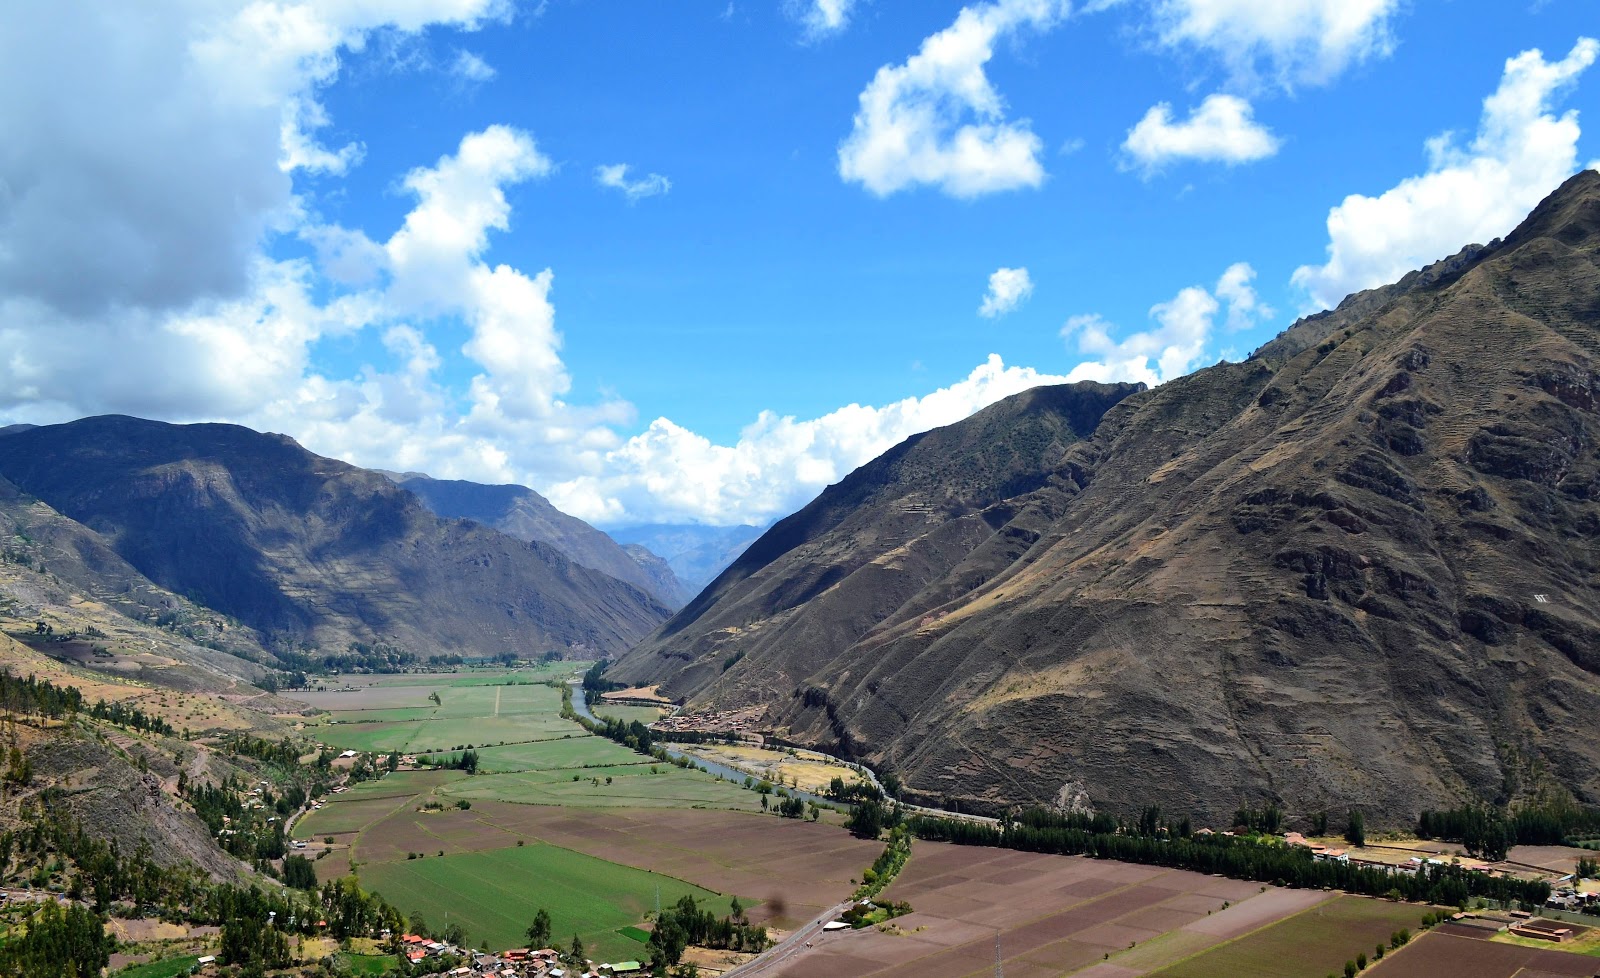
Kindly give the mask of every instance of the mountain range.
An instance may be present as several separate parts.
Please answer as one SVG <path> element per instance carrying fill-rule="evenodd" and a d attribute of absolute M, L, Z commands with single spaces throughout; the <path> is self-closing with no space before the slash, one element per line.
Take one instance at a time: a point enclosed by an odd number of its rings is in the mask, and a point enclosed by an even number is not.
<path fill-rule="evenodd" d="M 384 473 L 398 485 L 417 495 L 430 510 L 443 517 L 469 519 L 524 541 L 543 543 L 555 548 L 577 563 L 634 585 L 673 610 L 682 606 L 693 593 L 676 575 L 668 561 L 643 546 L 622 546 L 609 535 L 561 511 L 534 490 L 518 485 L 487 485 L 467 481 L 434 479 L 418 473 Z"/>
<path fill-rule="evenodd" d="M 472 521 L 437 517 L 414 495 L 381 475 L 308 452 L 289 438 L 230 425 L 174 425 L 111 415 L 0 435 L 0 478 L 77 526 L 63 531 L 73 542 L 51 567 L 83 565 L 82 584 L 140 578 L 238 622 L 269 648 L 341 651 L 350 646 L 398 648 L 421 657 L 444 653 L 470 656 L 620 653 L 662 621 L 670 610 L 641 588 L 580 564 L 550 544 L 518 540 Z"/>
<path fill-rule="evenodd" d="M 911 795 L 981 811 L 1034 802 L 1129 811 L 1149 803 L 1218 820 L 1242 804 L 1276 804 L 1295 814 L 1359 807 L 1384 824 L 1407 822 L 1422 809 L 1560 795 L 1593 805 L 1600 795 L 1600 583 L 1600 173 L 1582 172 L 1553 193 L 1508 238 L 1477 246 L 1301 321 L 1241 363 L 1220 363 L 1152 389 L 1086 384 L 1032 390 L 893 448 L 767 531 L 716 581 L 607 672 L 612 680 L 660 686 L 693 710 L 758 707 L 768 733 L 860 758 L 902 777 Z"/>

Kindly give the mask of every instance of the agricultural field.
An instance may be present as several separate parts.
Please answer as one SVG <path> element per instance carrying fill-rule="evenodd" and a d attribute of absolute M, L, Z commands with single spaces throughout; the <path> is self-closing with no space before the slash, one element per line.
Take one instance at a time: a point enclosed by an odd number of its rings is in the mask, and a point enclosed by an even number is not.
<path fill-rule="evenodd" d="M 680 769 L 670 764 L 630 764 L 597 769 L 538 771 L 479 776 L 440 791 L 447 800 L 502 801 L 528 805 L 547 805 L 586 808 L 717 808 L 759 812 L 761 796 L 728 782 L 720 782 L 702 773 Z"/>
<path fill-rule="evenodd" d="M 321 880 L 357 870 L 363 884 L 439 927 L 459 921 L 475 939 L 496 947 L 520 946 L 522 932 L 541 905 L 550 911 L 564 940 L 575 930 L 604 956 L 640 957 L 643 945 L 618 931 L 640 924 L 660 885 L 663 902 L 689 892 L 723 906 L 731 893 L 762 906 L 752 912 L 757 920 L 790 922 L 787 912 L 814 914 L 844 895 L 882 846 L 850 839 L 832 823 L 801 823 L 758 814 L 761 796 L 734 783 L 651 759 L 589 732 L 560 716 L 561 692 L 546 685 L 441 684 L 392 682 L 315 694 L 340 722 L 316 725 L 311 732 L 332 746 L 443 757 L 471 744 L 479 755 L 479 774 L 427 768 L 397 772 L 326 799 L 323 808 L 298 820 L 295 838 L 334 838 L 334 850 L 314 863 Z M 775 839 L 799 833 L 806 842 L 772 850 Z M 584 835 L 598 824 L 613 826 L 597 840 Z"/>
<path fill-rule="evenodd" d="M 480 772 L 495 773 L 541 771 L 555 769 L 617 765 L 649 764 L 651 759 L 606 739 L 591 735 L 567 722 L 561 738 L 513 745 L 478 749 Z M 431 755 L 442 759 L 449 754 Z"/>
<path fill-rule="evenodd" d="M 1075 857 L 1032 854 L 1008 850 L 916 842 L 908 866 L 883 895 L 886 900 L 909 902 L 915 911 L 880 928 L 826 935 L 771 974 L 788 978 L 880 976 L 884 978 L 961 978 L 993 972 L 998 935 L 1006 974 L 1034 978 L 1081 973 L 1099 978 L 1133 978 L 1328 900 L 1323 892 L 1285 890 L 1187 872 Z M 1141 955 L 1124 967 L 1123 956 Z"/>
<path fill-rule="evenodd" d="M 1377 944 L 1388 944 L 1391 935 L 1402 928 L 1416 933 L 1428 908 L 1412 904 L 1395 903 L 1357 896 L 1342 896 L 1153 973 L 1153 978 L 1322 978 L 1329 973 L 1341 973 L 1344 963 L 1363 953 L 1373 956 Z"/>
<path fill-rule="evenodd" d="M 381 752 L 449 750 L 467 745 L 508 744 L 557 739 L 584 732 L 560 717 L 560 691 L 544 685 L 516 685 L 498 686 L 476 683 L 461 685 L 401 685 L 368 687 L 357 691 L 302 694 L 302 698 L 331 711 L 327 721 L 310 728 L 310 734 L 334 748 Z"/>
<path fill-rule="evenodd" d="M 187 955 L 159 961 L 131 966 L 113 973 L 113 978 L 172 978 L 189 975 L 200 959 L 198 955 Z"/>
<path fill-rule="evenodd" d="M 655 910 L 657 895 L 664 906 L 688 894 L 725 915 L 729 909 L 729 898 L 673 877 L 646 872 L 545 843 L 521 847 L 374 864 L 362 868 L 363 883 L 380 893 L 394 894 L 393 900 L 408 915 L 420 912 L 433 927 L 460 921 L 474 943 L 496 949 L 526 946 L 524 931 L 541 907 L 551 914 L 554 933 L 563 947 L 576 932 L 597 960 L 641 957 L 644 946 L 617 931 L 641 923 L 646 912 Z"/>
<path fill-rule="evenodd" d="M 685 747 L 685 752 L 778 784 L 790 785 L 812 793 L 823 794 L 834 778 L 841 778 L 847 785 L 863 779 L 853 768 L 806 753 L 791 754 L 785 751 L 751 746 L 716 744 Z"/>
<path fill-rule="evenodd" d="M 1366 978 L 1588 978 L 1600 972 L 1595 958 L 1546 948 L 1525 947 L 1448 933 L 1446 927 L 1425 934 L 1363 973 Z"/>

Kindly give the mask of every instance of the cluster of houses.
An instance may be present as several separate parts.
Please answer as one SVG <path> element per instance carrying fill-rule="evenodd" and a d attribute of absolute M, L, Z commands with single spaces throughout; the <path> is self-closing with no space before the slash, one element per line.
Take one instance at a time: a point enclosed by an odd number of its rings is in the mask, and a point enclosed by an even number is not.
<path fill-rule="evenodd" d="M 447 973 L 455 978 L 616 978 L 620 976 L 643 975 L 648 970 L 638 960 L 609 963 L 586 962 L 582 970 L 564 965 L 558 951 L 551 949 L 512 949 L 495 954 L 457 947 L 412 934 L 401 937 L 407 959 L 414 964 L 434 956 L 450 956 L 465 959 L 467 963 Z"/>
<path fill-rule="evenodd" d="M 762 708 L 747 708 L 736 711 L 715 711 L 677 714 L 659 719 L 650 725 L 652 729 L 668 732 L 682 732 L 687 731 L 722 734 L 742 734 L 752 738 L 758 738 L 753 729 Z"/>

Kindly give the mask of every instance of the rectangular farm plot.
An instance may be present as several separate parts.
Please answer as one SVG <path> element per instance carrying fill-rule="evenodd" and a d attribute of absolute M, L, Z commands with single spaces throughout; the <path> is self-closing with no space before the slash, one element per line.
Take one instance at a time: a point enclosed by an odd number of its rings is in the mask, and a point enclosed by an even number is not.
<path fill-rule="evenodd" d="M 1219 935 L 1187 930 L 1191 926 L 1261 902 L 1260 912 L 1250 912 L 1249 919 L 1270 923 L 1306 904 L 1277 899 L 1285 890 L 1187 872 L 1108 861 L 918 841 L 907 866 L 884 897 L 909 902 L 915 911 L 895 921 L 897 932 L 857 931 L 827 935 L 773 973 L 789 978 L 828 974 L 833 978 L 965 978 L 991 972 L 998 935 L 1006 974 L 1048 978 L 1089 968 L 1130 978 L 1179 962 L 1225 940 Z"/>
<path fill-rule="evenodd" d="M 589 735 L 544 741 L 478 749 L 480 772 L 498 773 L 649 763 L 649 758 L 604 738 Z"/>
<path fill-rule="evenodd" d="M 532 846 L 366 865 L 362 870 L 363 883 L 409 915 L 420 912 L 433 927 L 459 921 L 473 940 L 496 950 L 525 945 L 524 931 L 541 907 L 551 914 L 554 933 L 563 944 L 578 933 L 595 959 L 638 954 L 638 944 L 616 933 L 621 928 L 638 924 L 654 908 L 658 888 L 663 906 L 690 894 L 721 915 L 729 912 L 729 900 L 711 891 L 671 877 L 642 871 L 551 845 Z"/>
<path fill-rule="evenodd" d="M 449 719 L 433 719 L 424 722 L 410 735 L 407 748 L 412 752 L 453 750 L 469 745 L 479 748 L 492 745 L 561 739 L 570 736 L 586 736 L 585 731 L 579 725 L 556 716 L 529 714 L 523 715 L 474 717 Z"/>
<path fill-rule="evenodd" d="M 413 721 L 394 723 L 342 723 L 325 725 L 317 728 L 317 737 L 332 748 L 371 752 L 404 751 L 426 721 Z"/>
<path fill-rule="evenodd" d="M 1342 971 L 1344 963 L 1363 952 L 1371 956 L 1377 943 L 1387 944 L 1392 933 L 1403 928 L 1416 931 L 1427 908 L 1412 904 L 1400 904 L 1356 896 L 1344 896 L 1318 905 L 1157 972 L 1158 978 L 1317 978 Z"/>
<path fill-rule="evenodd" d="M 442 791 L 450 798 L 501 801 L 532 805 L 555 805 L 585 808 L 720 808 L 760 811 L 759 795 L 698 773 L 685 771 L 668 764 L 633 764 L 610 775 L 570 768 L 566 778 L 551 778 L 549 771 L 481 775 Z"/>
<path fill-rule="evenodd" d="M 1371 978 L 1587 978 L 1600 973 L 1600 959 L 1557 951 L 1531 948 L 1448 934 L 1435 931 L 1423 935 L 1363 973 Z"/>
<path fill-rule="evenodd" d="M 561 694 L 549 686 L 535 685 L 518 685 L 514 686 L 475 686 L 449 687 L 436 691 L 441 700 L 434 718 L 439 719 L 455 719 L 536 714 L 559 718 L 561 710 Z"/>

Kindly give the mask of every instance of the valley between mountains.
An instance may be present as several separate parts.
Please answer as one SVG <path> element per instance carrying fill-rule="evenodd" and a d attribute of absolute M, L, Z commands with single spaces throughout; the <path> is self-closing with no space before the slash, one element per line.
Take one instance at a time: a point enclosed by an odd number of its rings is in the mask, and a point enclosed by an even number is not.
<path fill-rule="evenodd" d="M 362 469 L 250 428 L 108 416 L 0 430 L 0 878 L 0 975 L 581 975 L 873 976 L 1082 975 L 1088 978 L 1457 974 L 1585 976 L 1599 971 L 1600 717 L 1600 173 L 1586 171 L 1559 187 L 1517 228 L 1299 322 L 1240 362 L 1223 362 L 1160 385 L 1084 383 L 1035 388 L 894 446 L 773 525 L 591 527 L 532 490 Z"/>

